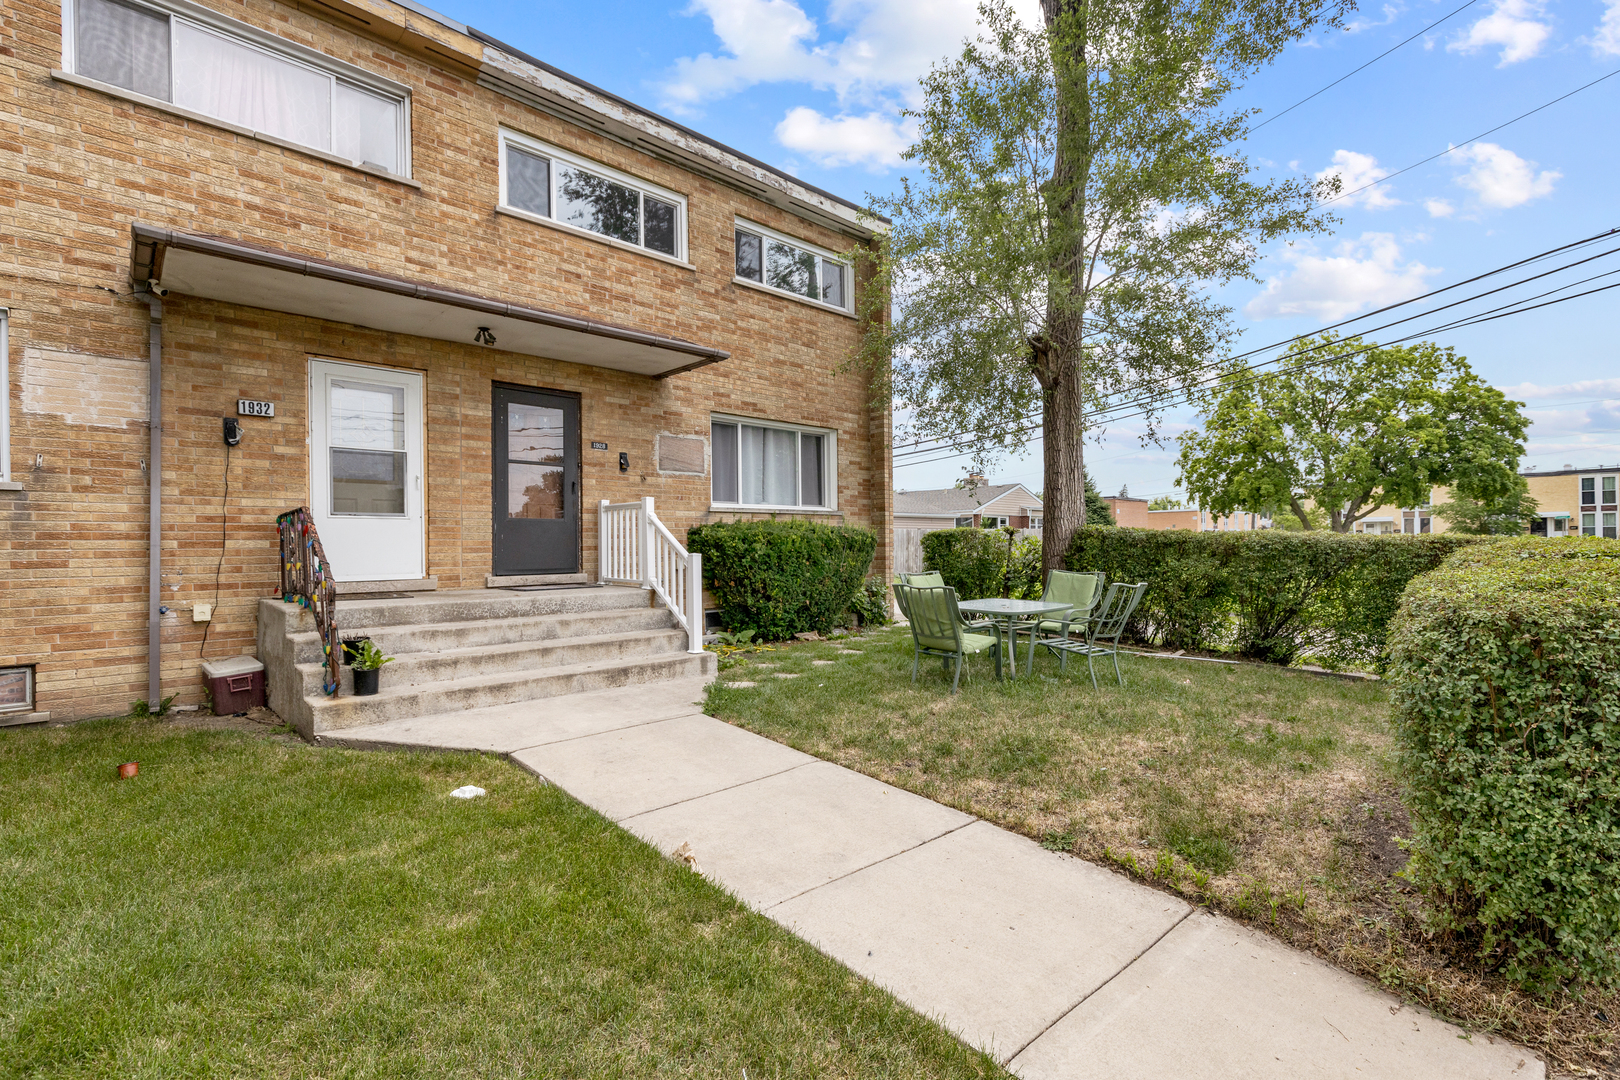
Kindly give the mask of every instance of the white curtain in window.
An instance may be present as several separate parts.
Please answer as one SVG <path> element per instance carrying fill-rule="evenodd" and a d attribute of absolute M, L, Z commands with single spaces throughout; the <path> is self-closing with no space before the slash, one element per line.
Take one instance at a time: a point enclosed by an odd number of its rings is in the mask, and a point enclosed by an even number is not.
<path fill-rule="evenodd" d="M 331 113 L 332 79 L 327 75 L 178 21 L 174 28 L 174 103 L 237 125 L 323 150 L 331 150 Z"/>
<path fill-rule="evenodd" d="M 339 82 L 336 86 L 336 142 L 335 153 L 348 159 L 378 165 L 397 174 L 403 172 L 398 149 L 401 103 Z"/>
<path fill-rule="evenodd" d="M 796 449 L 798 432 L 743 425 L 740 434 L 740 503 L 756 505 L 797 505 Z"/>

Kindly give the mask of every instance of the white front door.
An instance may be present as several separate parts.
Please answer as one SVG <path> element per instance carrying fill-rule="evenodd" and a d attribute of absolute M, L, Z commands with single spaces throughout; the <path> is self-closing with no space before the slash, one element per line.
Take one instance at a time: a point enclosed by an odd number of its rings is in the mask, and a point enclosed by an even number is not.
<path fill-rule="evenodd" d="M 425 578 L 423 408 L 423 375 L 384 367 L 310 359 L 311 510 L 334 576 L 339 582 Z"/>

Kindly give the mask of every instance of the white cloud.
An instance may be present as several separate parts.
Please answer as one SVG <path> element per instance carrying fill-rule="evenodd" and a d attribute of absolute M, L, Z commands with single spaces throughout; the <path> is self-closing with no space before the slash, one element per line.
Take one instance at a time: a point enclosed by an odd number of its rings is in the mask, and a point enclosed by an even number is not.
<path fill-rule="evenodd" d="M 826 74 L 826 63 L 809 49 L 819 35 L 816 24 L 792 0 L 695 0 L 687 14 L 706 14 L 729 55 L 718 57 L 708 53 L 677 59 L 673 76 L 662 86 L 666 104 L 678 109 L 689 109 L 709 99 L 731 93 L 758 82 L 779 79 L 820 82 Z"/>
<path fill-rule="evenodd" d="M 1504 66 L 1535 57 L 1552 33 L 1550 22 L 1543 21 L 1545 14 L 1543 4 L 1537 0 L 1496 0 L 1493 10 L 1470 27 L 1465 34 L 1448 44 L 1447 50 L 1469 54 L 1500 45 L 1499 66 Z"/>
<path fill-rule="evenodd" d="M 1450 217 L 1455 212 L 1455 208 L 1448 200 L 1436 198 L 1426 199 L 1424 205 L 1431 217 L 1442 218 Z"/>
<path fill-rule="evenodd" d="M 1384 186 L 1369 187 L 1361 191 L 1356 191 L 1389 175 L 1392 171 L 1379 166 L 1374 156 L 1341 149 L 1335 151 L 1331 165 L 1316 174 L 1316 179 L 1321 180 L 1337 175 L 1341 180 L 1341 193 L 1357 192 L 1339 200 L 1345 206 L 1361 205 L 1374 210 L 1389 208 L 1400 204 L 1400 200 L 1393 198 Z"/>
<path fill-rule="evenodd" d="M 876 169 L 897 165 L 902 153 L 914 139 L 913 126 L 897 123 L 893 117 L 875 111 L 862 116 L 846 115 L 830 118 L 809 107 L 800 106 L 790 110 L 774 131 L 782 146 L 804 153 L 826 168 L 860 163 Z"/>
<path fill-rule="evenodd" d="M 1292 269 L 1269 279 L 1263 291 L 1242 309 L 1250 318 L 1261 319 L 1304 315 L 1333 322 L 1361 310 L 1408 298 L 1424 291 L 1426 278 L 1440 271 L 1417 262 L 1402 262 L 1399 244 L 1391 233 L 1367 232 L 1358 239 L 1340 242 L 1331 255 L 1320 255 L 1312 246 L 1289 248 L 1282 256 Z"/>
<path fill-rule="evenodd" d="M 1378 20 L 1364 18 L 1356 19 L 1345 24 L 1345 31 L 1349 33 L 1357 33 L 1369 29 L 1390 24 L 1403 12 L 1399 7 L 1389 4 L 1383 4 L 1382 9 L 1383 18 Z"/>
<path fill-rule="evenodd" d="M 1620 399 L 1620 378 L 1585 380 L 1564 384 L 1544 385 L 1527 382 L 1515 385 L 1497 387 L 1508 397 L 1515 400 L 1531 401 L 1549 399 L 1589 399 L 1610 396 Z"/>
<path fill-rule="evenodd" d="M 1552 193 L 1555 183 L 1563 175 L 1556 171 L 1546 170 L 1536 173 L 1536 164 L 1499 145 L 1491 143 L 1475 143 L 1455 153 L 1457 160 L 1473 164 L 1468 172 L 1456 179 L 1458 183 L 1474 191 L 1483 205 L 1503 209 L 1515 207 Z"/>
<path fill-rule="evenodd" d="M 963 40 L 976 35 L 977 0 L 831 0 L 824 28 L 808 16 L 795 0 L 693 0 L 686 14 L 708 16 L 721 46 L 720 52 L 679 59 L 660 89 L 666 107 L 689 113 L 707 102 L 761 83 L 797 82 L 836 92 L 840 103 L 871 106 L 899 101 L 916 103 L 919 79 L 935 62 L 958 51 Z M 1041 20 L 1036 0 L 1016 0 L 1021 13 L 1034 26 Z"/>
<path fill-rule="evenodd" d="M 1620 54 L 1620 0 L 1609 0 L 1604 15 L 1594 35 L 1589 41 L 1593 51 L 1599 55 L 1613 55 Z"/>
<path fill-rule="evenodd" d="M 1612 459 L 1616 433 L 1620 431 L 1620 377 L 1547 385 L 1527 382 L 1499 388 L 1510 400 L 1526 401 L 1532 422 L 1527 449 L 1528 458 L 1545 458 L 1556 455 L 1565 462 L 1578 463 Z M 1552 401 L 1553 405 L 1537 406 L 1538 401 Z M 1596 459 L 1592 454 L 1603 451 Z"/>

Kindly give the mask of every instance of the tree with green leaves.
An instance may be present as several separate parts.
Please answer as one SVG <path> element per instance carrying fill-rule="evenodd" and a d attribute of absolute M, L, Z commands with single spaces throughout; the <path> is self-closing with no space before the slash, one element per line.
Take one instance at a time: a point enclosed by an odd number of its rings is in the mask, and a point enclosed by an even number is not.
<path fill-rule="evenodd" d="M 1148 507 L 1149 511 L 1174 510 L 1182 509 L 1182 505 L 1180 501 L 1169 496 L 1158 496 L 1151 500 Z"/>
<path fill-rule="evenodd" d="M 1528 483 L 1523 477 L 1516 475 L 1513 489 L 1505 495 L 1489 501 L 1456 494 L 1448 500 L 1434 506 L 1433 514 L 1445 520 L 1453 531 L 1475 535 L 1520 535 L 1526 532 L 1533 521 L 1539 517 L 1539 503 L 1529 494 Z"/>
<path fill-rule="evenodd" d="M 1337 179 L 1316 184 L 1297 178 L 1258 183 L 1245 160 L 1229 148 L 1245 136 L 1251 113 L 1227 108 L 1227 100 L 1248 76 L 1305 33 L 1339 22 L 1351 0 L 1042 0 L 1043 27 L 1021 24 L 1007 0 L 988 0 L 981 7 L 981 35 L 924 78 L 916 142 L 904 156 L 925 172 L 874 207 L 893 219 L 862 304 L 867 328 L 859 355 L 887 378 L 877 383 L 911 414 L 915 434 L 971 447 L 980 468 L 1042 432 L 1046 505 L 1042 569 L 1058 567 L 1073 534 L 1085 521 L 1083 446 L 1088 414 L 1113 398 L 1146 415 L 1150 435 L 1157 415 L 1232 339 L 1230 309 L 1210 299 L 1209 287 L 1252 275 L 1260 243 L 1325 230 L 1330 223 L 1317 198 L 1337 190 Z"/>
<path fill-rule="evenodd" d="M 1382 347 L 1326 333 L 1317 339 L 1295 341 L 1273 371 L 1233 375 L 1204 396 L 1204 429 L 1182 435 L 1178 482 L 1206 509 L 1217 514 L 1270 506 L 1292 515 L 1304 530 L 1326 525 L 1342 533 L 1380 506 L 1414 507 L 1429 503 L 1434 486 L 1450 486 L 1453 495 L 1490 502 L 1512 493 L 1529 423 L 1517 403 L 1481 380 L 1452 348 L 1429 343 Z"/>

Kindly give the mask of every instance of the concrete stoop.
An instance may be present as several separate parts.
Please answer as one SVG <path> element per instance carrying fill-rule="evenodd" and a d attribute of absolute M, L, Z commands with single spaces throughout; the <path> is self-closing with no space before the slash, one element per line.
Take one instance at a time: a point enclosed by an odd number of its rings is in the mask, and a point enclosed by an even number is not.
<path fill-rule="evenodd" d="M 351 727 L 432 716 L 664 680 L 714 675 L 716 656 L 686 653 L 687 636 L 667 609 L 653 605 L 651 594 L 638 588 L 605 587 L 521 593 L 490 589 L 458 590 L 389 598 L 339 598 L 336 615 L 341 638 L 367 637 L 394 661 L 384 666 L 378 695 L 354 697 L 351 668 L 343 668 L 337 697 L 323 695 L 323 653 L 312 615 L 300 606 L 273 599 L 259 601 L 258 656 L 265 665 L 268 705 L 307 739 Z"/>

